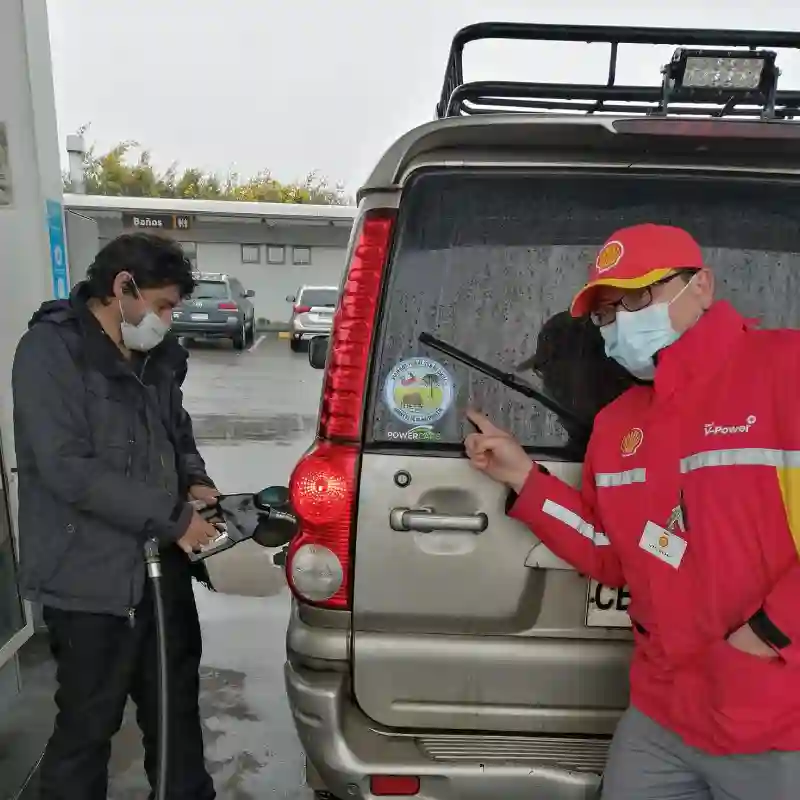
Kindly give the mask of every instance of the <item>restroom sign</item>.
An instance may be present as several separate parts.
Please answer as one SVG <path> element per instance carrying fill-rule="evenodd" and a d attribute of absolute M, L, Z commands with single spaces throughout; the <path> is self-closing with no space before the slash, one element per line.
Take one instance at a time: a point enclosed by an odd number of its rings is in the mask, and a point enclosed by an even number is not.
<path fill-rule="evenodd" d="M 136 213 L 125 213 L 123 216 L 123 226 L 127 229 L 133 229 L 139 231 L 150 231 L 169 230 L 188 231 L 191 227 L 191 217 L 187 215 Z"/>

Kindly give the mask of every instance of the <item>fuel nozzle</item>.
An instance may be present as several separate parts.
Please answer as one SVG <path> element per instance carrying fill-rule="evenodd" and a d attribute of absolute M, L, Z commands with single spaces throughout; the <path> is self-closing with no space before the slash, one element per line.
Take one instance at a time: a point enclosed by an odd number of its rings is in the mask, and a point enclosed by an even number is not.
<path fill-rule="evenodd" d="M 201 560 L 226 550 L 247 539 L 253 539 L 263 546 L 274 547 L 283 545 L 293 537 L 297 527 L 297 520 L 288 508 L 288 491 L 282 487 L 272 487 L 256 494 L 220 495 L 215 504 L 195 503 L 195 507 L 203 518 L 215 525 L 220 532 L 220 536 L 190 557 L 194 561 Z"/>
<path fill-rule="evenodd" d="M 144 555 L 148 578 L 155 579 L 161 578 L 161 561 L 158 541 L 155 539 L 148 539 L 144 546 Z"/>

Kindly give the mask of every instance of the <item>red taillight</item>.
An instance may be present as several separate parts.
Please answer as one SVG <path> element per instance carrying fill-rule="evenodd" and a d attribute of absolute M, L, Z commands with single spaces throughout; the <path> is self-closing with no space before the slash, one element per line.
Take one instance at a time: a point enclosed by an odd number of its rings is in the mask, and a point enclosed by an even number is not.
<path fill-rule="evenodd" d="M 217 305 L 219 310 L 237 310 L 237 305 L 233 302 L 221 302 Z"/>
<path fill-rule="evenodd" d="M 295 595 L 304 602 L 328 608 L 341 609 L 350 607 L 350 575 L 351 553 L 350 543 L 356 495 L 356 469 L 358 450 L 355 446 L 319 441 L 299 462 L 293 472 L 289 487 L 292 507 L 299 521 L 299 529 L 288 550 L 286 564 L 288 582 Z"/>
<path fill-rule="evenodd" d="M 389 251 L 396 211 L 389 209 L 379 209 L 366 212 L 354 249 L 339 304 L 334 316 L 331 342 L 320 410 L 318 434 L 323 439 L 336 438 L 354 441 L 359 440 L 372 342 L 383 274 Z"/>
<path fill-rule="evenodd" d="M 300 306 L 295 306 L 294 308 L 294 312 L 298 314 L 306 313 L 310 311 L 311 311 L 311 307 L 302 305 Z"/>
<path fill-rule="evenodd" d="M 376 796 L 413 796 L 419 793 L 421 785 L 420 778 L 413 776 L 382 776 L 376 775 L 371 777 L 370 786 L 371 793 Z"/>
<path fill-rule="evenodd" d="M 612 123 L 615 131 L 622 134 L 639 134 L 657 136 L 681 136 L 702 138 L 749 139 L 800 139 L 800 126 L 795 122 L 716 120 L 697 120 L 654 118 L 645 119 L 626 119 L 616 120 Z"/>
<path fill-rule="evenodd" d="M 356 507 L 358 447 L 373 335 L 382 283 L 396 212 L 382 209 L 367 212 L 357 236 L 340 301 L 335 313 L 319 418 L 317 442 L 296 466 L 290 481 L 291 504 L 299 522 L 299 529 L 287 552 L 286 573 L 291 590 L 301 602 L 332 609 L 348 609 L 351 605 L 351 541 Z"/>

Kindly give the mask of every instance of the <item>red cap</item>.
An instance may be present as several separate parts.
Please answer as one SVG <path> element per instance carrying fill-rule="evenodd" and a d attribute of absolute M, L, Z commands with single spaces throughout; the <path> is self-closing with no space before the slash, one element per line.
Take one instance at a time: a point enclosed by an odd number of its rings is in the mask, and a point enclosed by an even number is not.
<path fill-rule="evenodd" d="M 595 262 L 590 269 L 588 281 L 572 301 L 571 312 L 574 317 L 584 316 L 592 311 L 597 287 L 608 286 L 623 289 L 636 289 L 648 286 L 666 277 L 672 272 L 679 269 L 700 269 L 704 267 L 702 252 L 698 244 L 688 232 L 677 227 L 645 223 L 622 229 L 614 233 L 600 250 Z"/>

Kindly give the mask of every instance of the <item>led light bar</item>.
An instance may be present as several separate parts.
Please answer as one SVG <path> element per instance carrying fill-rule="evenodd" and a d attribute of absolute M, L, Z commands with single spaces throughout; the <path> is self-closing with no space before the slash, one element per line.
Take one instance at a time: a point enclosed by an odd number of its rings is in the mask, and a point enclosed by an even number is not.
<path fill-rule="evenodd" d="M 720 57 L 710 56 L 690 56 L 686 58 L 682 84 L 685 88 L 703 88 L 725 90 L 758 90 L 767 61 L 762 58 L 754 57 Z"/>
<path fill-rule="evenodd" d="M 690 96 L 698 99 L 702 96 L 725 94 L 730 96 L 745 95 L 751 99 L 760 98 L 764 101 L 774 95 L 779 73 L 775 63 L 776 53 L 772 51 L 741 50 L 737 51 L 697 50 L 677 48 L 671 61 L 664 69 L 665 81 L 670 95 L 674 98 L 678 95 Z"/>

